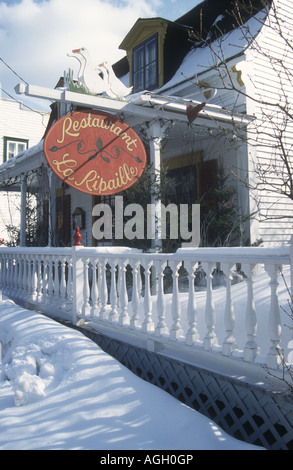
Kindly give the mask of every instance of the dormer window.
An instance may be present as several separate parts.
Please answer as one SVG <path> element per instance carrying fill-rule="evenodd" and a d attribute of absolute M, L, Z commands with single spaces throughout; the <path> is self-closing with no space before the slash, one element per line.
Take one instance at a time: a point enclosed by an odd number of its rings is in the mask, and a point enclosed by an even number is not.
<path fill-rule="evenodd" d="M 157 33 L 144 41 L 133 49 L 133 82 L 134 92 L 138 92 L 144 90 L 152 90 L 158 87 L 158 38 Z"/>

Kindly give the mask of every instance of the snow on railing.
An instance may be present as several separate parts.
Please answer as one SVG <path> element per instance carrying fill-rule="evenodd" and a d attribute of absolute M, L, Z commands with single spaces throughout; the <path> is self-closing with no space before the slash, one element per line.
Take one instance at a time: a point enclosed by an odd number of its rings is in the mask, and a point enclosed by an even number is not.
<path fill-rule="evenodd" d="M 77 324 L 86 323 L 97 329 L 105 327 L 123 340 L 124 335 L 142 340 L 152 350 L 176 346 L 192 352 L 197 350 L 213 352 L 224 357 L 235 357 L 247 363 L 265 363 L 270 368 L 277 369 L 281 360 L 283 331 L 278 293 L 279 276 L 284 268 L 290 269 L 291 250 L 290 245 L 274 248 L 253 247 L 245 248 L 213 248 L 181 249 L 172 254 L 156 253 L 144 253 L 128 248 L 107 247 L 91 248 L 84 247 L 60 248 L 0 248 L 0 261 L 1 265 L 0 280 L 3 294 L 32 308 L 49 313 Z M 254 282 L 256 271 L 262 283 L 255 293 Z"/>

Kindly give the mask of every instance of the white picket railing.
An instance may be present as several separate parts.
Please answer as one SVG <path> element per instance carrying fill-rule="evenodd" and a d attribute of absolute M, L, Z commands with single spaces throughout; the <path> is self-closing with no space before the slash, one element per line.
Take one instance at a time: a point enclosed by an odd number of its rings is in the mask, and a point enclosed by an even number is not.
<path fill-rule="evenodd" d="M 224 357 L 237 358 L 248 364 L 255 363 L 261 349 L 255 337 L 259 321 L 255 305 L 253 282 L 256 268 L 262 268 L 267 275 L 270 292 L 270 306 L 265 319 L 267 330 L 268 351 L 264 352 L 268 367 L 276 369 L 280 363 L 281 340 L 283 332 L 278 295 L 278 277 L 281 269 L 292 261 L 290 245 L 276 248 L 212 248 L 182 249 L 173 254 L 143 253 L 126 248 L 89 248 L 83 247 L 61 248 L 0 248 L 0 281 L 3 294 L 38 310 L 55 314 L 76 324 L 83 322 L 93 325 L 98 329 L 104 327 L 123 340 L 123 335 L 144 340 L 148 348 L 158 349 L 177 345 L 191 353 L 196 350 L 213 352 Z M 240 265 L 246 286 L 245 343 L 240 351 L 231 286 L 236 266 Z M 224 312 L 219 321 L 215 296 L 220 290 L 212 288 L 216 268 L 220 269 L 225 282 L 221 289 L 221 299 L 224 295 Z M 195 288 L 195 281 L 200 277 L 205 280 L 205 287 Z M 198 297 L 204 308 L 198 309 Z M 218 332 L 225 332 L 222 340 Z"/>

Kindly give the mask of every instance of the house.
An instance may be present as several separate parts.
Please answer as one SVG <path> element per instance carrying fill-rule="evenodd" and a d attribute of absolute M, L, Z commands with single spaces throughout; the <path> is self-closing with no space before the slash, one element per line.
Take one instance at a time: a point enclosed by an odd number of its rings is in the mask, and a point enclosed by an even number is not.
<path fill-rule="evenodd" d="M 21 156 L 31 147 L 39 143 L 44 134 L 48 121 L 48 113 L 37 111 L 24 106 L 21 102 L 12 99 L 0 98 L 0 161 L 2 165 L 10 165 L 17 155 Z M 14 242 L 13 237 L 15 235 L 20 222 L 20 193 L 14 191 L 15 186 L 11 180 L 4 184 L 0 193 L 0 230 L 1 238 L 5 238 L 5 242 L 10 243 Z M 12 227 L 16 228 L 14 233 Z M 8 225 L 11 229 L 7 230 Z"/>
<path fill-rule="evenodd" d="M 132 128 L 144 143 L 148 156 L 148 161 L 156 172 L 163 163 L 174 184 L 167 201 L 178 204 L 201 204 L 201 243 L 210 245 L 229 244 L 256 244 L 262 242 L 267 246 L 287 242 L 291 236 L 290 217 L 292 213 L 290 151 L 291 147 L 290 70 L 292 59 L 289 37 L 293 10 L 288 0 L 265 1 L 205 0 L 174 22 L 161 18 L 138 19 L 119 47 L 127 52 L 125 57 L 113 65 L 114 72 L 125 85 L 133 87 L 132 94 L 121 100 L 102 94 L 98 96 L 77 93 L 64 80 L 53 91 L 34 86 L 19 85 L 18 92 L 55 100 L 58 105 L 52 107 L 51 123 L 70 111 L 86 109 L 88 113 L 98 110 L 115 116 Z M 116 242 L 105 235 L 102 239 L 93 236 L 92 228 L 98 216 L 93 209 L 99 203 L 107 204 L 114 210 L 115 196 L 78 191 L 49 168 L 41 141 L 35 148 L 14 159 L 13 166 L 5 163 L 0 167 L 0 183 L 3 188 L 9 180 L 20 187 L 20 175 L 25 173 L 27 177 L 24 189 L 38 194 L 42 227 L 49 232 L 48 243 L 57 246 L 71 245 L 76 216 L 81 222 L 82 243 L 87 246 L 109 244 Z M 152 218 L 157 233 L 161 218 L 161 205 L 152 197 L 154 208 Z M 220 221 L 225 222 L 229 218 L 230 225 L 220 237 Z M 42 177 L 41 186 L 31 174 L 37 170 Z"/>

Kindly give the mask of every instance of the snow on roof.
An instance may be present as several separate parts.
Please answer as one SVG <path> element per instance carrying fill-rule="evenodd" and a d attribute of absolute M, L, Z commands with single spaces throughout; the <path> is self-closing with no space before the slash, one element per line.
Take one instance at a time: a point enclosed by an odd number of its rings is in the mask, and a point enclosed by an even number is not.
<path fill-rule="evenodd" d="M 174 87 L 184 83 L 189 80 L 218 66 L 224 61 L 228 61 L 235 57 L 243 55 L 251 43 L 257 36 L 261 30 L 266 17 L 266 13 L 262 11 L 250 19 L 242 26 L 231 31 L 224 36 L 220 37 L 211 44 L 206 43 L 200 46 L 195 45 L 182 61 L 181 65 L 170 81 L 155 92 L 161 93 Z"/>

